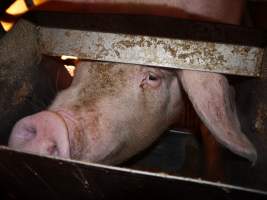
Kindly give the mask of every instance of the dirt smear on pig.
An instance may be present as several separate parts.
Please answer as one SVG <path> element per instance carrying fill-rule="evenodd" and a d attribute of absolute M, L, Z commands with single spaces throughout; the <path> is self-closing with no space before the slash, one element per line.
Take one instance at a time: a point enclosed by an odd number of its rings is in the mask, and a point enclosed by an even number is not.
<path fill-rule="evenodd" d="M 82 86 L 80 88 L 78 100 L 74 107 L 76 111 L 85 107 L 90 108 L 93 112 L 96 103 L 99 99 L 108 96 L 115 96 L 120 94 L 120 91 L 124 86 L 128 76 L 127 75 L 133 70 L 125 70 L 121 64 L 106 63 L 98 62 L 92 62 L 89 66 L 87 61 L 87 63 L 81 63 L 81 65 L 88 65 L 88 67 L 86 67 L 79 73 L 82 73 L 83 81 L 81 81 Z M 81 66 L 79 67 L 85 67 Z"/>

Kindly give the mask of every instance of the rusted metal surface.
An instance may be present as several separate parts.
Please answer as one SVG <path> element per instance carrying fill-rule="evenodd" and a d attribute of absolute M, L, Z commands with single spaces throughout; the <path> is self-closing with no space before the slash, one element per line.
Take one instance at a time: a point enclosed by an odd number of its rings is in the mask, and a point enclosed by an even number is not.
<path fill-rule="evenodd" d="M 0 144 L 6 143 L 8 138 L 9 134 L 6 130 L 12 128 L 14 122 L 24 115 L 26 114 L 26 107 L 30 105 L 28 97 L 31 96 L 38 96 L 37 94 L 33 94 L 36 88 L 36 77 L 40 78 L 41 74 L 37 66 L 41 59 L 41 55 L 38 50 L 37 35 L 36 28 L 26 21 L 16 24 L 13 30 L 0 37 L 0 95 L 0 119 L 1 123 L 0 138 Z M 39 86 L 39 91 L 43 91 L 42 90 Z"/>
<path fill-rule="evenodd" d="M 180 69 L 187 69 L 238 75 L 249 76 L 259 76 L 261 71 L 262 60 L 264 49 L 258 46 L 234 44 L 226 44 L 218 42 L 199 41 L 190 39 L 171 38 L 152 36 L 115 33 L 87 30 L 77 30 L 66 28 L 58 28 L 46 26 L 36 26 L 26 20 L 20 20 L 17 25 L 24 28 L 23 29 L 28 31 L 29 35 L 33 35 L 38 31 L 38 39 L 34 38 L 29 46 L 38 46 L 40 53 L 53 56 L 70 55 L 79 57 L 81 59 L 86 59 L 102 61 L 125 63 L 146 65 L 150 66 Z M 18 27 L 17 29 L 12 32 L 18 31 Z"/>
<path fill-rule="evenodd" d="M 147 36 L 143 36 L 124 34 L 105 33 L 90 31 L 72 30 L 57 28 L 39 27 L 40 36 L 39 40 L 42 53 L 55 56 L 66 55 L 78 56 L 81 59 L 86 59 L 104 61 L 137 64 L 152 66 L 205 71 L 248 76 L 259 76 L 262 62 L 263 49 L 257 47 L 206 42 L 198 41 L 162 38 Z"/>

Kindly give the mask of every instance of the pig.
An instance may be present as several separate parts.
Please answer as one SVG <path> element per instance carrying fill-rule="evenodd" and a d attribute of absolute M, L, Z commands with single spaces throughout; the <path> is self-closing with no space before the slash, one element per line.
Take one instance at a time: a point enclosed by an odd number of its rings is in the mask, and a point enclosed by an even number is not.
<path fill-rule="evenodd" d="M 77 72 L 70 87 L 60 93 L 52 104 L 47 110 L 25 118 L 21 120 L 14 126 L 9 142 L 9 146 L 22 151 L 108 164 L 116 164 L 121 162 L 147 147 L 171 124 L 178 120 L 184 112 L 184 94 L 182 90 L 187 94 L 197 113 L 216 139 L 233 152 L 248 159 L 254 163 L 258 157 L 255 148 L 241 131 L 233 99 L 232 89 L 223 75 L 217 74 L 183 70 L 175 71 L 144 67 L 137 65 L 133 65 L 90 62 L 81 62 L 78 67 Z M 209 0 L 191 0 L 185 1 L 177 0 L 173 1 L 163 0 L 128 0 L 94 1 L 77 0 L 73 1 L 65 0 L 57 0 L 55 5 L 50 1 L 40 9 L 55 9 L 73 10 L 74 8 L 96 12 L 112 12 L 160 15 L 165 15 L 177 17 L 236 24 L 240 22 L 244 1 L 217 0 L 211 4 Z"/>
<path fill-rule="evenodd" d="M 254 163 L 257 158 L 257 153 L 253 145 L 241 130 L 233 98 L 233 92 L 227 80 L 223 75 L 211 73 L 186 70 L 173 70 L 136 65 L 87 61 L 80 61 L 77 67 L 75 76 L 70 87 L 60 92 L 47 110 L 24 118 L 17 122 L 12 131 L 9 141 L 9 147 L 26 152 L 68 158 L 90 162 L 115 165 L 121 163 L 146 148 L 152 143 L 171 125 L 178 121 L 185 111 L 184 100 L 186 93 L 200 118 L 216 139 L 220 143 L 236 154 L 248 159 Z"/>

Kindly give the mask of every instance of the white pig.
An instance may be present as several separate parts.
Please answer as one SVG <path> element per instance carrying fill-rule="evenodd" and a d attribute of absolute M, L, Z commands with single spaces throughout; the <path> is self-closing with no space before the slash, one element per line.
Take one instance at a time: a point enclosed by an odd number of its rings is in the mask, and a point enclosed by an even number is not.
<path fill-rule="evenodd" d="M 231 90 L 226 78 L 222 75 L 210 73 L 185 70 L 178 71 L 134 65 L 84 61 L 79 63 L 76 74 L 70 87 L 64 91 L 60 92 L 50 107 L 45 111 L 21 119 L 14 127 L 9 142 L 10 147 L 18 150 L 40 154 L 49 155 L 105 164 L 117 164 L 122 162 L 146 148 L 170 126 L 177 121 L 184 111 L 184 104 L 182 88 L 184 89 L 201 119 L 218 141 L 237 154 L 255 162 L 257 155 L 255 148 L 241 131 Z"/>

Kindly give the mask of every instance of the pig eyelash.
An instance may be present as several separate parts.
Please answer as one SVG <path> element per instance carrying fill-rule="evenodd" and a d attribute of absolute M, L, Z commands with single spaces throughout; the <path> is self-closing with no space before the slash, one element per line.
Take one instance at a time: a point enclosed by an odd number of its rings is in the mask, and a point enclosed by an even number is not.
<path fill-rule="evenodd" d="M 149 77 L 149 80 L 153 81 L 157 81 L 158 79 L 159 78 L 152 74 L 149 74 L 148 79 Z"/>
<path fill-rule="evenodd" d="M 147 71 L 144 75 L 144 79 L 142 81 L 140 85 L 140 87 L 145 88 L 158 88 L 160 86 L 161 82 L 161 78 L 162 78 L 161 74 L 159 74 L 155 72 Z"/>
<path fill-rule="evenodd" d="M 149 81 L 159 81 L 161 78 L 161 76 L 153 72 L 148 72 L 148 76 L 147 77 Z"/>

